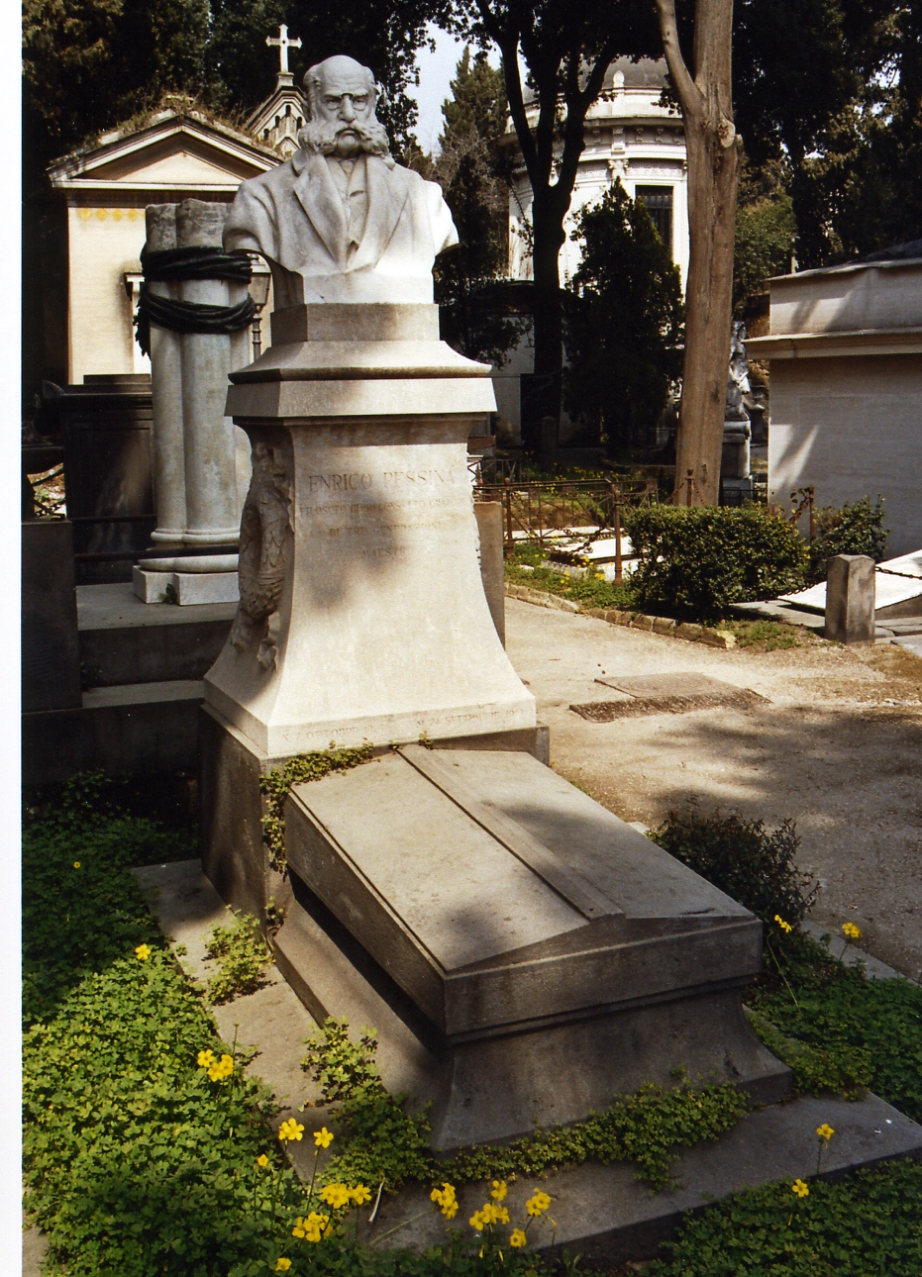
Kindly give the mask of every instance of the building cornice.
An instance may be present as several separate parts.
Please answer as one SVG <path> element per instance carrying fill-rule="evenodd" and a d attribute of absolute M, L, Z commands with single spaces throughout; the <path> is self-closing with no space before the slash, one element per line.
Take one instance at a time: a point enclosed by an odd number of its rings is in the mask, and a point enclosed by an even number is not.
<path fill-rule="evenodd" d="M 755 359 L 782 360 L 863 356 L 922 354 L 922 327 L 908 327 L 900 329 L 870 329 L 841 332 L 781 334 L 748 339 L 746 343 L 747 356 Z"/>

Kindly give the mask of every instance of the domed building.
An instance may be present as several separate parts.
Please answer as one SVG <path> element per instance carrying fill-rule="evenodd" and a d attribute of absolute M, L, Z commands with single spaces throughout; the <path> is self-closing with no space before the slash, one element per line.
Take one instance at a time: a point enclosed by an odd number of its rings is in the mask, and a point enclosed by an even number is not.
<path fill-rule="evenodd" d="M 580 262 L 580 245 L 570 238 L 582 207 L 596 202 L 617 177 L 632 199 L 643 199 L 685 282 L 689 251 L 686 192 L 687 180 L 685 137 L 681 115 L 662 104 L 661 97 L 666 78 L 666 61 L 619 59 L 609 65 L 599 97 L 588 111 L 584 132 L 585 141 L 565 229 L 568 235 L 559 257 L 561 285 L 571 278 Z M 509 277 L 518 280 L 532 279 L 532 264 L 525 227 L 531 217 L 532 189 L 523 163 L 515 170 L 510 198 L 510 246 Z M 520 377 L 533 372 L 533 351 L 527 338 L 494 376 L 502 432 L 516 436 L 521 428 Z M 529 117 L 537 119 L 537 109 L 526 89 Z"/>

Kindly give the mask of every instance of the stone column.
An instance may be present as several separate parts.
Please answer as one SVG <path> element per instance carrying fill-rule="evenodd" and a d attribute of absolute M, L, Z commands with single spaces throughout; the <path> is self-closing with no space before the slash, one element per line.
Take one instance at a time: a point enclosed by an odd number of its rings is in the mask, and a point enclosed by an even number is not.
<path fill-rule="evenodd" d="M 184 461 L 181 344 L 180 334 L 151 323 L 150 333 L 151 382 L 153 410 L 154 487 L 157 527 L 151 538 L 155 544 L 179 546 L 186 526 L 185 475 Z M 149 205 L 146 210 L 147 251 L 152 252 L 176 248 L 176 204 Z M 173 299 L 178 285 L 167 282 L 150 282 L 147 287 L 152 294 Z"/>
<path fill-rule="evenodd" d="M 185 431 L 186 525 L 183 540 L 189 547 L 236 543 L 239 535 L 235 457 L 234 424 L 224 414 L 228 375 L 231 369 L 231 337 L 227 334 L 182 334 L 183 411 Z M 223 229 L 229 206 L 189 199 L 177 206 L 177 247 L 221 247 Z M 225 306 L 231 305 L 231 287 L 226 280 L 187 280 L 182 283 L 182 297 L 187 302 Z M 228 570 L 222 555 L 216 570 Z"/>
<path fill-rule="evenodd" d="M 874 642 L 876 589 L 874 560 L 870 557 L 861 555 L 836 555 L 829 560 L 827 566 L 827 584 L 824 637 L 848 645 L 854 645 Z"/>

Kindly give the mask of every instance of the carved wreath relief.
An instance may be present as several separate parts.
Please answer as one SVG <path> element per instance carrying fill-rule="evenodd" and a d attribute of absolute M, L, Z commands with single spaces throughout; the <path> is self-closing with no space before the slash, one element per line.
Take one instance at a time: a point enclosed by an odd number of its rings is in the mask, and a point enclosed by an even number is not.
<path fill-rule="evenodd" d="M 277 660 L 277 647 L 270 629 L 270 618 L 278 611 L 287 570 L 291 529 L 290 506 L 292 482 L 292 468 L 287 447 L 282 443 L 256 441 L 252 449 L 252 477 L 241 520 L 239 559 L 239 583 L 240 603 L 231 629 L 230 642 L 239 653 L 244 653 L 258 638 L 257 661 L 264 670 L 275 668 Z"/>

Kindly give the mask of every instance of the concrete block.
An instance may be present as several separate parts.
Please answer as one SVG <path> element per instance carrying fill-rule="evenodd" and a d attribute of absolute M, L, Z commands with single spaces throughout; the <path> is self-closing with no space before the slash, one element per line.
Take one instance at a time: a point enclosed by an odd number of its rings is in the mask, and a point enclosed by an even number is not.
<path fill-rule="evenodd" d="M 238 573 L 234 572 L 190 573 L 177 572 L 173 574 L 177 598 L 177 603 L 181 606 L 235 602 L 239 600 L 239 588 Z"/>
<path fill-rule="evenodd" d="M 168 605 L 171 601 L 168 597 L 168 587 L 172 586 L 175 590 L 174 576 L 173 572 L 157 572 L 144 569 L 135 564 L 132 570 L 132 591 L 142 602 L 149 605 L 160 604 Z"/>
<path fill-rule="evenodd" d="M 675 637 L 691 641 L 700 641 L 703 631 L 703 627 L 699 625 L 690 623 L 681 623 L 676 626 L 675 633 Z"/>
<path fill-rule="evenodd" d="M 637 629 L 647 632 L 652 632 L 654 628 L 654 617 L 643 614 L 634 614 L 631 620 L 631 628 Z"/>
<path fill-rule="evenodd" d="M 732 632 L 704 627 L 699 641 L 707 645 L 717 647 L 726 650 L 730 650 L 736 647 L 736 639 Z"/>
<path fill-rule="evenodd" d="M 875 637 L 875 571 L 873 558 L 860 555 L 839 555 L 831 558 L 827 565 L 827 579 L 825 625 L 824 635 L 826 639 L 849 645 L 855 645 L 873 642 Z"/>
<path fill-rule="evenodd" d="M 676 620 L 657 616 L 654 620 L 653 631 L 658 634 L 668 636 L 674 636 L 677 626 Z"/>

